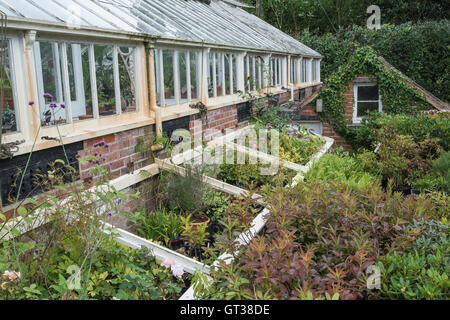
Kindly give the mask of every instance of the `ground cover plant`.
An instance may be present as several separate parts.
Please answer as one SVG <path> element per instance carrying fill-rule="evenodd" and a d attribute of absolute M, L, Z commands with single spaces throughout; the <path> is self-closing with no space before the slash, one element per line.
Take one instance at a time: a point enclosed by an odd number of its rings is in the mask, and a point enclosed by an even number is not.
<path fill-rule="evenodd" d="M 371 186 L 375 188 L 381 186 L 381 179 L 377 176 L 367 172 L 363 161 L 361 161 L 362 157 L 356 158 L 351 156 L 347 153 L 339 152 L 325 155 L 318 161 L 316 161 L 304 178 L 308 181 L 315 180 L 319 180 L 326 183 L 338 183 L 352 190 L 356 191 L 362 188 Z M 369 160 L 374 161 L 374 154 Z M 365 157 L 369 157 L 372 155 L 366 154 Z"/>
<path fill-rule="evenodd" d="M 428 197 L 402 197 L 401 193 L 384 192 L 379 188 L 364 186 L 356 191 L 337 184 L 327 184 L 314 180 L 272 194 L 272 200 L 268 208 L 272 213 L 269 217 L 265 232 L 251 242 L 236 261 L 227 266 L 223 264 L 214 274 L 214 285 L 207 289 L 200 286 L 197 292 L 199 297 L 209 299 L 377 299 L 397 297 L 417 298 L 448 297 L 449 290 L 448 271 L 448 250 L 443 248 L 446 240 L 438 237 L 418 223 L 422 219 L 448 232 L 448 207 L 442 209 L 441 204 Z M 409 255 L 416 256 L 417 247 L 428 249 L 430 253 L 426 257 L 429 271 L 408 273 L 409 278 L 401 277 L 404 269 L 398 259 L 412 260 Z M 383 277 L 379 289 L 370 286 L 372 271 L 375 266 L 380 266 Z M 417 295 L 404 293 L 405 282 L 414 279 L 414 287 L 407 290 L 421 292 Z M 409 265 L 420 264 L 424 261 L 411 261 Z M 431 292 L 428 288 L 431 284 L 438 284 Z"/>

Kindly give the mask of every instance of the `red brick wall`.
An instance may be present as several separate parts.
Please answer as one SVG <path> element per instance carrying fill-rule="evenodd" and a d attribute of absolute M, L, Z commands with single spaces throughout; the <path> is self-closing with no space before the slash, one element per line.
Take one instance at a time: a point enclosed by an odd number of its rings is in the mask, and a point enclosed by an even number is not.
<path fill-rule="evenodd" d="M 208 112 L 207 117 L 203 122 L 199 114 L 191 116 L 190 126 L 190 130 L 194 137 L 194 139 L 201 139 L 202 137 L 201 129 L 205 130 L 204 139 L 208 141 L 212 139 L 216 133 L 225 133 L 227 129 L 234 129 L 238 127 L 238 122 L 237 109 L 236 105 L 231 105 L 219 109 L 213 110 Z"/>
<path fill-rule="evenodd" d="M 147 135 L 154 137 L 153 125 L 147 128 L 140 128 L 113 134 L 106 136 L 84 141 L 84 150 L 79 153 L 80 157 L 82 158 L 90 155 L 98 157 L 100 166 L 109 172 L 113 176 L 121 176 L 129 173 L 129 166 L 136 170 L 146 166 L 147 159 L 144 154 L 135 152 L 135 146 L 137 145 L 139 137 Z M 85 180 L 91 177 L 90 171 L 94 168 L 96 164 L 93 160 L 83 165 L 80 164 L 80 175 L 82 180 Z M 102 141 L 106 142 L 106 146 L 94 146 Z"/>
<path fill-rule="evenodd" d="M 322 121 L 323 125 L 323 135 L 327 137 L 333 138 L 335 141 L 334 148 L 343 147 L 345 151 L 352 152 L 352 148 L 351 147 L 342 136 L 335 132 L 331 125 L 324 121 Z M 353 81 L 348 84 L 347 90 L 344 93 L 345 114 L 345 118 L 348 122 L 352 122 L 353 116 L 354 94 L 353 87 L 354 83 Z M 321 116 L 316 111 L 316 106 L 310 105 L 302 110 L 301 115 L 304 116 Z M 312 88 L 307 88 L 306 93 L 306 97 L 312 94 Z"/>

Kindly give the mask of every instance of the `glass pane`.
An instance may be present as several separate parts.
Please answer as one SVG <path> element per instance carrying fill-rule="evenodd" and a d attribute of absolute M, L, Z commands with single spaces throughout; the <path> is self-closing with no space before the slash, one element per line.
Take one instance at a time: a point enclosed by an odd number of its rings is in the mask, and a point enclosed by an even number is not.
<path fill-rule="evenodd" d="M 188 52 L 186 51 L 180 51 L 179 54 L 179 64 L 180 84 L 180 94 L 181 96 L 180 103 L 184 103 L 188 102 L 188 95 L 187 74 L 187 56 Z"/>
<path fill-rule="evenodd" d="M 232 61 L 233 79 L 233 93 L 236 94 L 238 89 L 237 88 L 237 62 L 236 55 L 234 54 L 232 54 Z"/>
<path fill-rule="evenodd" d="M 302 61 L 302 83 L 307 82 L 307 62 L 304 58 Z"/>
<path fill-rule="evenodd" d="M 161 106 L 161 74 L 160 70 L 161 66 L 160 60 L 161 61 L 160 57 L 161 53 L 161 50 L 157 49 L 156 48 L 154 52 L 155 56 L 154 58 L 155 60 L 155 71 L 156 91 L 156 101 L 157 105 Z"/>
<path fill-rule="evenodd" d="M 293 59 L 291 59 L 290 68 L 290 83 L 295 83 L 295 60 Z"/>
<path fill-rule="evenodd" d="M 197 66 L 201 66 L 200 56 L 199 52 L 191 51 L 190 54 L 190 65 L 191 87 L 191 99 L 193 100 L 197 100 L 201 98 L 200 87 L 200 78 L 201 74 L 197 72 L 199 71 L 198 70 Z"/>
<path fill-rule="evenodd" d="M 4 51 L 4 56 L 5 60 L 4 63 L 0 64 L 0 78 L 3 83 L 3 99 L 0 103 L 2 107 L 2 122 L 3 126 L 2 129 L 2 133 L 5 134 L 14 132 L 18 130 L 18 125 L 16 115 L 15 104 L 15 100 L 13 88 L 13 82 L 11 70 L 12 70 L 10 57 L 10 53 L 9 42 L 5 41 L 3 45 L 0 42 L 0 50 Z"/>
<path fill-rule="evenodd" d="M 103 46 L 95 45 L 94 50 L 97 82 L 98 106 L 100 116 L 106 116 L 116 114 L 116 101 L 115 97 L 114 74 L 113 51 L 113 46 Z"/>
<path fill-rule="evenodd" d="M 231 91 L 229 90 L 231 89 L 230 84 L 231 86 L 230 77 L 230 56 L 231 55 L 227 54 L 225 56 L 225 94 L 228 95 L 229 95 Z"/>
<path fill-rule="evenodd" d="M 136 96 L 135 66 L 135 48 L 123 47 L 119 47 L 118 52 L 118 60 L 119 72 L 121 100 L 121 109 L 123 113 L 132 112 L 137 111 Z"/>
<path fill-rule="evenodd" d="M 71 100 L 75 101 L 77 98 L 75 86 L 75 80 L 74 63 L 74 59 L 73 46 L 69 44 L 67 44 L 67 59 L 69 78 L 69 84 Z"/>
<path fill-rule="evenodd" d="M 217 80 L 217 96 L 224 96 L 225 94 L 225 66 L 225 55 L 222 53 L 217 53 L 216 56 L 216 68 L 217 72 L 216 76 Z"/>
<path fill-rule="evenodd" d="M 41 105 L 41 126 L 49 126 L 59 124 L 63 124 L 67 122 L 67 112 L 65 107 L 61 107 L 61 104 L 65 104 L 63 92 L 63 87 L 62 64 L 63 64 L 61 46 L 59 43 L 39 42 L 41 62 L 36 67 L 41 69 L 42 79 L 38 79 L 38 81 L 42 81 L 41 85 L 43 90 L 41 93 L 41 97 L 43 102 Z M 47 97 L 44 99 L 44 95 Z M 57 104 L 55 108 L 55 103 Z"/>
<path fill-rule="evenodd" d="M 378 111 L 379 109 L 379 103 L 377 102 L 358 102 L 358 108 L 357 117 L 362 117 L 366 115 L 368 111 Z"/>
<path fill-rule="evenodd" d="M 67 51 L 71 53 L 68 56 L 69 73 L 69 80 L 71 88 L 71 97 L 72 117 L 74 121 L 84 120 L 93 118 L 91 82 L 90 71 L 89 46 L 81 44 L 67 44 Z"/>
<path fill-rule="evenodd" d="M 164 80 L 164 92 L 166 104 L 168 106 L 176 104 L 175 94 L 174 87 L 174 75 L 173 62 L 174 50 L 167 50 L 162 50 L 163 58 Z"/>
<path fill-rule="evenodd" d="M 84 85 L 79 89 L 84 93 L 82 96 L 79 103 L 75 104 L 72 100 L 72 111 L 74 118 L 76 117 L 80 120 L 84 120 L 93 118 L 92 90 L 91 83 L 90 68 L 89 49 L 89 45 L 73 45 L 74 51 L 75 53 L 78 49 L 80 52 L 82 73 L 81 76 L 82 76 L 81 83 Z M 79 108 L 76 107 L 79 106 Z"/>
<path fill-rule="evenodd" d="M 372 86 L 358 86 L 358 101 L 378 101 L 379 99 L 379 94 L 378 85 L 374 85 Z"/>

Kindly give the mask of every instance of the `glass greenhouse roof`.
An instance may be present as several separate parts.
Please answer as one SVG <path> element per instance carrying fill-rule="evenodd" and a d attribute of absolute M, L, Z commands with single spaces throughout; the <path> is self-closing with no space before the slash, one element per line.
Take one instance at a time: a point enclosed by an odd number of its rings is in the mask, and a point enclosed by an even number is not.
<path fill-rule="evenodd" d="M 109 31 L 116 31 L 177 40 L 203 42 L 211 44 L 236 47 L 246 49 L 270 51 L 302 55 L 312 57 L 321 57 L 320 54 L 262 20 L 235 5 L 236 1 L 228 1 L 213 0 L 208 4 L 193 0 L 0 0 L 0 10 L 7 14 L 9 19 L 17 21 L 48 22 L 57 25 L 79 25 L 84 28 Z"/>

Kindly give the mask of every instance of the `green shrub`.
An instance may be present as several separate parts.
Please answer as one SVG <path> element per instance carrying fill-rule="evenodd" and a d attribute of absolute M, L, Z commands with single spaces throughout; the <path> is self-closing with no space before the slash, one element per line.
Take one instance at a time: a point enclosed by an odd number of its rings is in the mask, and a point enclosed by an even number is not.
<path fill-rule="evenodd" d="M 427 139 L 434 138 L 439 139 L 439 145 L 445 150 L 449 150 L 450 136 L 450 117 L 448 114 L 432 117 L 422 113 L 415 114 L 415 115 L 396 114 L 376 113 L 371 114 L 364 118 L 362 125 L 356 132 L 353 141 L 353 146 L 357 149 L 366 149 L 373 150 L 377 143 L 376 131 L 390 132 L 394 132 L 401 135 L 411 135 L 416 143 L 420 143 Z"/>
<path fill-rule="evenodd" d="M 180 215 L 172 211 L 168 211 L 161 207 L 160 209 L 144 214 L 138 212 L 136 213 L 130 214 L 129 220 L 136 224 L 138 234 L 146 239 L 157 241 L 163 241 L 166 245 L 170 243 L 170 241 L 182 234 L 183 228 L 183 224 Z"/>
<path fill-rule="evenodd" d="M 429 21 L 414 23 L 409 22 L 399 25 L 391 25 L 383 23 L 380 30 L 370 30 L 363 26 L 356 26 L 340 29 L 334 34 L 325 34 L 321 36 L 317 36 L 306 30 L 297 37 L 300 41 L 323 55 L 324 59 L 322 65 L 322 77 L 327 84 L 327 78 L 347 62 L 348 57 L 358 48 L 362 46 L 371 46 L 376 52 L 378 56 L 382 56 L 395 67 L 429 91 L 444 101 L 450 101 L 450 78 L 449 65 L 450 53 L 448 49 L 448 41 L 450 33 L 449 19 L 440 21 Z M 409 8 L 409 3 L 403 3 Z"/>
<path fill-rule="evenodd" d="M 352 190 L 357 190 L 371 186 L 380 185 L 377 177 L 369 173 L 365 172 L 363 164 L 356 159 L 348 155 L 333 155 L 329 154 L 322 157 L 319 161 L 314 164 L 308 173 L 305 178 L 309 180 L 316 179 L 328 183 L 333 181 L 347 187 Z"/>
<path fill-rule="evenodd" d="M 423 299 L 450 299 L 450 240 L 448 236 L 450 230 L 448 225 L 442 225 L 437 222 L 431 221 L 424 221 L 420 222 L 416 222 L 408 228 L 421 229 L 420 235 L 410 251 L 402 255 L 396 253 L 390 254 L 382 258 L 378 263 L 381 273 L 382 284 L 381 293 L 386 297 L 393 299 L 401 298 L 418 300 Z"/>

